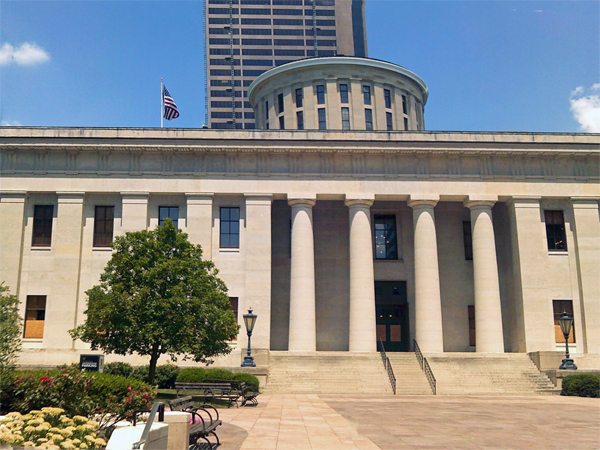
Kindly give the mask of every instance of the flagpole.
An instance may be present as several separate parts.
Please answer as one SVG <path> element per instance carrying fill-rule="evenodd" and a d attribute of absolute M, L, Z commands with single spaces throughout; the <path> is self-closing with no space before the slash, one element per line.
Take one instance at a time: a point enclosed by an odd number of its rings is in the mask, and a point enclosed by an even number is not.
<path fill-rule="evenodd" d="M 163 128 L 164 115 L 163 110 L 164 112 L 164 90 L 163 79 L 161 76 L 161 128 Z"/>

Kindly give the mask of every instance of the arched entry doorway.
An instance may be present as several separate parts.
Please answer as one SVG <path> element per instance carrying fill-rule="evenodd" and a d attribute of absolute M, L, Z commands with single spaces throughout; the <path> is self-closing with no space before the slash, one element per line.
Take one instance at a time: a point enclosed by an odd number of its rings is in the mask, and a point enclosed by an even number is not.
<path fill-rule="evenodd" d="M 377 338 L 377 345 L 378 351 L 381 351 L 379 340 L 383 341 L 384 346 L 386 351 L 395 352 L 406 352 L 410 350 L 409 315 L 406 287 L 406 281 L 375 281 L 375 288 L 376 316 Z"/>

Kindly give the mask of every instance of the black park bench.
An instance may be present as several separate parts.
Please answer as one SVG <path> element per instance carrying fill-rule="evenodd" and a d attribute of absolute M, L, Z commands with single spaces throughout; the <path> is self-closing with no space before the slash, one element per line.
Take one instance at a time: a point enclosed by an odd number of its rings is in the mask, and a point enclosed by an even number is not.
<path fill-rule="evenodd" d="M 247 404 L 255 406 L 259 403 L 256 398 L 259 394 L 258 389 L 243 382 L 228 380 L 204 380 L 203 382 L 197 383 L 188 383 L 176 382 L 177 395 L 189 395 L 201 400 L 208 401 L 215 399 L 224 400 L 228 401 L 228 407 L 235 403 L 238 407 L 238 400 L 243 406 Z"/>
<path fill-rule="evenodd" d="M 220 444 L 216 431 L 217 427 L 222 424 L 217 409 L 210 405 L 194 406 L 193 401 L 191 396 L 186 396 L 167 401 L 172 411 L 177 411 L 186 412 L 192 414 L 192 422 L 190 426 L 189 443 L 191 450 L 198 450 L 204 447 L 201 440 L 205 441 L 210 449 L 217 448 Z M 212 434 L 216 440 L 214 447 L 207 437 Z"/>

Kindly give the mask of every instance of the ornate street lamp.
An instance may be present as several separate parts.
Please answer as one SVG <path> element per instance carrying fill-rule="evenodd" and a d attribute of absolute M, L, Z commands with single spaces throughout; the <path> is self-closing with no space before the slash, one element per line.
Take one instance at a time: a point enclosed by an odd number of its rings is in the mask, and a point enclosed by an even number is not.
<path fill-rule="evenodd" d="M 256 367 L 254 359 L 251 355 L 251 337 L 253 330 L 257 317 L 257 315 L 253 314 L 251 309 L 249 309 L 247 314 L 243 315 L 244 322 L 247 330 L 248 339 L 248 343 L 247 356 L 244 357 L 244 361 L 242 362 L 241 367 Z"/>
<path fill-rule="evenodd" d="M 573 359 L 569 358 L 568 339 L 570 334 L 574 319 L 567 314 L 564 310 L 562 316 L 558 320 L 560 327 L 565 339 L 566 347 L 566 352 L 565 359 L 563 359 L 559 369 L 564 370 L 577 370 L 577 366 L 575 365 Z"/>

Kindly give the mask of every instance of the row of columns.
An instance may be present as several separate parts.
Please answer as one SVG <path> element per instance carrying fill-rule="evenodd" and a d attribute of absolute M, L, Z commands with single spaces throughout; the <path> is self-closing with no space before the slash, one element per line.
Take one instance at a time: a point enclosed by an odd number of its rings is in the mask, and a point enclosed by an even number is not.
<path fill-rule="evenodd" d="M 437 243 L 434 210 L 439 198 L 426 198 L 410 199 L 407 205 L 413 209 L 415 282 L 415 317 L 416 339 L 423 352 L 443 352 L 442 312 Z M 491 209 L 496 199 L 469 199 L 463 204 L 470 209 L 473 243 L 473 256 L 477 352 L 504 352 L 498 271 Z M 373 199 L 347 199 L 345 203 L 349 210 L 350 238 L 350 288 L 349 351 L 370 352 L 376 350 L 376 326 L 372 230 L 370 218 L 370 209 Z M 315 198 L 292 198 L 287 201 L 292 208 L 289 351 L 316 351 L 315 288 L 314 249 L 312 209 L 316 202 Z"/>

